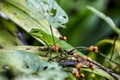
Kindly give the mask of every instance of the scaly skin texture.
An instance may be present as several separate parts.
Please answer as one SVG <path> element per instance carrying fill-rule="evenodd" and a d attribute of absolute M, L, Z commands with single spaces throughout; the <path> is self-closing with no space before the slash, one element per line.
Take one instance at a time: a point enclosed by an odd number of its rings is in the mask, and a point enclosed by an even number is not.
<path fill-rule="evenodd" d="M 44 32 L 44 31 L 37 29 L 32 29 L 30 32 L 30 34 L 40 39 L 49 47 L 53 45 L 54 43 L 51 35 Z M 56 45 L 61 46 L 59 47 L 63 50 L 70 50 L 75 49 L 73 47 L 66 42 L 62 40 L 58 39 L 60 38 L 54 37 L 56 44 Z M 80 52 L 77 53 L 81 56 L 83 56 L 85 55 Z"/>

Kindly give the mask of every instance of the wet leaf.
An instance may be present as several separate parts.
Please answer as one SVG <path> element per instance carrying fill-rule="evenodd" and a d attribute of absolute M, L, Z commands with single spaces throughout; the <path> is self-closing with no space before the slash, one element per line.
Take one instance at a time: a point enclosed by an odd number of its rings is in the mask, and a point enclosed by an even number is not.
<path fill-rule="evenodd" d="M 66 73 L 62 71 L 62 67 L 59 66 L 58 63 L 52 62 L 50 63 L 46 61 L 44 61 L 41 59 L 36 55 L 32 53 L 24 51 L 4 50 L 0 50 L 0 71 L 3 72 L 6 70 L 6 71 L 8 70 L 10 74 L 11 75 L 15 76 L 10 78 L 13 80 L 22 80 L 20 79 L 25 80 L 40 80 L 38 79 L 46 80 L 50 79 L 55 80 L 64 80 L 67 76 L 67 74 Z M 3 74 L 3 78 L 5 76 L 6 79 L 8 76 Z M 48 74 L 48 76 L 45 75 Z M 0 79 L 2 78 L 1 76 Z"/>
<path fill-rule="evenodd" d="M 64 11 L 55 1 L 56 0 L 27 0 L 27 5 L 29 8 L 30 9 L 34 11 L 34 13 L 30 15 L 33 15 L 35 17 L 43 15 L 45 18 L 46 19 L 47 19 L 49 23 L 50 21 L 50 24 L 54 27 L 64 27 L 63 23 L 64 24 L 66 24 L 68 22 L 68 18 L 66 13 Z"/>
<path fill-rule="evenodd" d="M 19 51 L 9 50 L 9 52 L 2 50 L 0 52 L 0 66 L 1 70 L 4 66 L 6 66 L 10 69 L 11 75 L 17 75 L 22 73 L 25 74 L 31 74 L 37 72 L 35 71 L 39 71 L 37 70 L 39 67 L 39 70 L 43 70 L 43 67 L 42 69 L 40 65 L 41 63 L 39 57 L 37 55 L 27 52 L 23 51 Z"/>
<path fill-rule="evenodd" d="M 3 13 L 10 19 L 15 23 L 25 30 L 27 32 L 28 32 L 33 28 L 41 29 L 45 31 L 50 34 L 51 32 L 49 28 L 50 25 L 49 24 L 47 20 L 43 18 L 42 18 L 40 13 L 34 14 L 33 13 L 36 11 L 32 10 L 32 11 L 27 8 L 25 0 L 20 0 L 22 1 L 16 0 L 3 0 L 5 1 L 0 1 L 0 11 Z M 60 35 L 58 31 L 54 28 L 53 29 L 54 34 L 55 32 L 55 36 L 59 36 Z M 32 13 L 34 15 L 31 15 Z M 36 15 L 36 17 L 33 16 Z"/>

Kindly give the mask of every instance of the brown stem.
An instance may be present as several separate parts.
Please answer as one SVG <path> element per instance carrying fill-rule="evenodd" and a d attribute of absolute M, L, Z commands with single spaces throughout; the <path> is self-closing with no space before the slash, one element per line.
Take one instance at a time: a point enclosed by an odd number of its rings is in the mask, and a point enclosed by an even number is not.
<path fill-rule="evenodd" d="M 100 64 L 95 61 L 92 61 L 92 63 L 102 69 L 110 74 L 115 80 L 119 80 L 118 76 L 110 69 L 106 68 Z"/>

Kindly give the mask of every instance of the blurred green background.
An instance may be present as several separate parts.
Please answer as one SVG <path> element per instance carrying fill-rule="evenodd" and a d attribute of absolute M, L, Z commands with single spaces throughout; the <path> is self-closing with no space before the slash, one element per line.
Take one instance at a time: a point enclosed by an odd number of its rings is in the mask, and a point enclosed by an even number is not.
<path fill-rule="evenodd" d="M 108 38 L 112 38 L 113 40 L 114 34 L 114 33 L 107 23 L 106 23 L 94 14 L 88 10 L 86 8 L 87 5 L 93 6 L 94 7 L 100 11 L 101 11 L 106 14 L 106 15 L 111 17 L 118 27 L 120 27 L 120 7 L 119 3 L 120 5 L 120 0 L 68 0 L 70 1 L 66 0 L 57 0 L 57 1 L 64 10 L 65 10 L 69 17 L 69 21 L 67 25 L 67 28 L 65 29 L 59 29 L 62 35 L 63 35 L 67 36 L 68 40 L 67 39 L 68 43 L 69 43 L 74 46 L 86 46 L 95 45 L 96 43 L 97 42 L 101 40 L 102 39 Z"/>
<path fill-rule="evenodd" d="M 116 35 L 109 25 L 103 20 L 90 11 L 86 9 L 86 6 L 89 5 L 94 7 L 105 14 L 106 15 L 112 18 L 113 21 L 115 22 L 116 26 L 120 28 L 120 0 L 68 0 L 57 0 L 57 1 L 61 7 L 65 10 L 69 17 L 69 21 L 66 26 L 68 27 L 64 29 L 60 28 L 59 27 L 59 32 L 60 30 L 61 34 L 67 36 L 68 40 L 66 41 L 69 43 L 73 46 L 75 47 L 78 46 L 87 46 L 87 47 L 92 45 L 96 45 L 99 47 L 99 51 L 103 53 L 106 57 L 110 58 L 111 56 L 113 45 L 114 39 L 116 36 Z M 109 68 L 113 70 L 115 72 L 119 74 L 120 74 L 120 66 L 113 63 L 111 61 L 100 55 L 96 55 L 93 53 L 89 54 L 87 54 L 87 55 L 104 66 Z M 120 45 L 119 38 L 116 43 L 115 50 L 114 49 L 112 60 L 113 60 L 118 63 L 120 63 Z M 89 80 L 89 77 L 88 78 Z"/>

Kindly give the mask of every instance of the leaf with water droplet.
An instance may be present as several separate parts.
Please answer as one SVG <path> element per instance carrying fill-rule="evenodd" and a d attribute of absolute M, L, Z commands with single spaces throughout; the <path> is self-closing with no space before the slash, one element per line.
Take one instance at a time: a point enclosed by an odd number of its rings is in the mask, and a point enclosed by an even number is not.
<path fill-rule="evenodd" d="M 27 0 L 26 2 L 29 9 L 33 11 L 35 13 L 30 13 L 34 16 L 32 17 L 39 18 L 40 20 L 41 16 L 45 18 L 47 20 L 48 20 L 49 23 L 54 27 L 64 27 L 64 23 L 65 25 L 68 21 L 68 17 L 66 13 L 64 11 L 55 1 L 56 0 Z"/>

